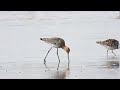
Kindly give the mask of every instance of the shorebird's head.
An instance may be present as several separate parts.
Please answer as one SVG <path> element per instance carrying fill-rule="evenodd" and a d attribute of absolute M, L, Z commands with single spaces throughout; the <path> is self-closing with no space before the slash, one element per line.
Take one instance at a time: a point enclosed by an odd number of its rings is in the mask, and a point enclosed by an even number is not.
<path fill-rule="evenodd" d="M 96 43 L 98 44 L 102 44 L 102 41 L 97 41 Z"/>
<path fill-rule="evenodd" d="M 70 49 L 70 48 L 66 46 L 64 46 L 63 48 L 69 55 Z"/>

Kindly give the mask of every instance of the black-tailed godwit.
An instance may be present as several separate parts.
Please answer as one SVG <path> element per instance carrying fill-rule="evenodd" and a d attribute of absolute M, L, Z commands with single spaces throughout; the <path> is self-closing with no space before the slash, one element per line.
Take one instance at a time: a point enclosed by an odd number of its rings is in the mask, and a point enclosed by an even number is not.
<path fill-rule="evenodd" d="M 45 41 L 45 42 L 53 45 L 48 51 L 44 59 L 44 63 L 47 68 L 46 63 L 46 59 L 50 51 L 53 47 L 56 48 L 57 48 L 57 54 L 59 62 L 58 65 L 57 70 L 58 70 L 60 62 L 60 59 L 58 53 L 58 48 L 62 48 L 63 49 L 67 52 L 68 58 L 68 70 L 69 68 L 69 62 L 70 64 L 69 56 L 70 48 L 65 45 L 65 43 L 64 39 L 56 37 L 51 37 L 53 38 L 40 38 L 40 40 Z"/>

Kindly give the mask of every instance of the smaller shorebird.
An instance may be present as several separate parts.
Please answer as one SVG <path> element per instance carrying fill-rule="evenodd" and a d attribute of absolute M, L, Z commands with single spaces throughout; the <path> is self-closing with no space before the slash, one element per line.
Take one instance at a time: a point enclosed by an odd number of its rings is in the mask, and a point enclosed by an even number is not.
<path fill-rule="evenodd" d="M 65 43 L 64 39 L 56 37 L 51 37 L 53 38 L 40 38 L 40 40 L 45 41 L 45 42 L 53 45 L 48 51 L 47 54 L 44 59 L 44 63 L 47 68 L 46 64 L 46 60 L 47 56 L 52 48 L 55 47 L 53 48 L 57 48 L 57 54 L 59 62 L 58 65 L 57 70 L 58 70 L 60 62 L 59 56 L 58 53 L 58 48 L 62 48 L 63 49 L 67 52 L 68 58 L 68 70 L 69 68 L 69 62 L 70 64 L 69 56 L 70 48 L 65 45 Z"/>
<path fill-rule="evenodd" d="M 107 52 L 107 57 L 108 55 L 108 51 L 111 50 L 112 50 L 112 52 L 116 57 L 116 55 L 113 51 L 113 50 L 118 49 L 120 48 L 119 45 L 119 41 L 114 39 L 106 39 L 108 40 L 100 41 L 95 42 L 103 46 L 108 49 Z"/>

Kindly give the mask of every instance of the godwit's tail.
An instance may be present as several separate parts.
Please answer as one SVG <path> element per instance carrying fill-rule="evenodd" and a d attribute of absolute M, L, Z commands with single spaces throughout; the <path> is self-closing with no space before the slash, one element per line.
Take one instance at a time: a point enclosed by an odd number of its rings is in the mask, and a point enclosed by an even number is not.
<path fill-rule="evenodd" d="M 48 43 L 50 43 L 50 39 L 48 38 L 41 38 L 39 39 Z"/>
<path fill-rule="evenodd" d="M 46 41 L 46 38 L 39 38 L 41 39 L 39 40 Z"/>

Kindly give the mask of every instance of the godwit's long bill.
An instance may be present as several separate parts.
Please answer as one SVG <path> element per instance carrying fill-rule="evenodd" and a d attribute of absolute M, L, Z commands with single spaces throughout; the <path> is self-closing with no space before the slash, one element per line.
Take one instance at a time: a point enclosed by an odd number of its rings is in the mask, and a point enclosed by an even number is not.
<path fill-rule="evenodd" d="M 45 41 L 45 42 L 53 45 L 48 51 L 44 59 L 44 63 L 47 68 L 46 63 L 46 59 L 49 53 L 53 47 L 56 48 L 57 48 L 57 54 L 59 62 L 58 65 L 57 70 L 58 70 L 60 62 L 60 59 L 58 53 L 58 48 L 62 48 L 63 49 L 67 52 L 68 58 L 68 70 L 69 68 L 69 62 L 70 64 L 69 56 L 70 48 L 65 45 L 65 43 L 64 39 L 56 37 L 51 37 L 53 38 L 40 38 L 40 40 Z"/>

